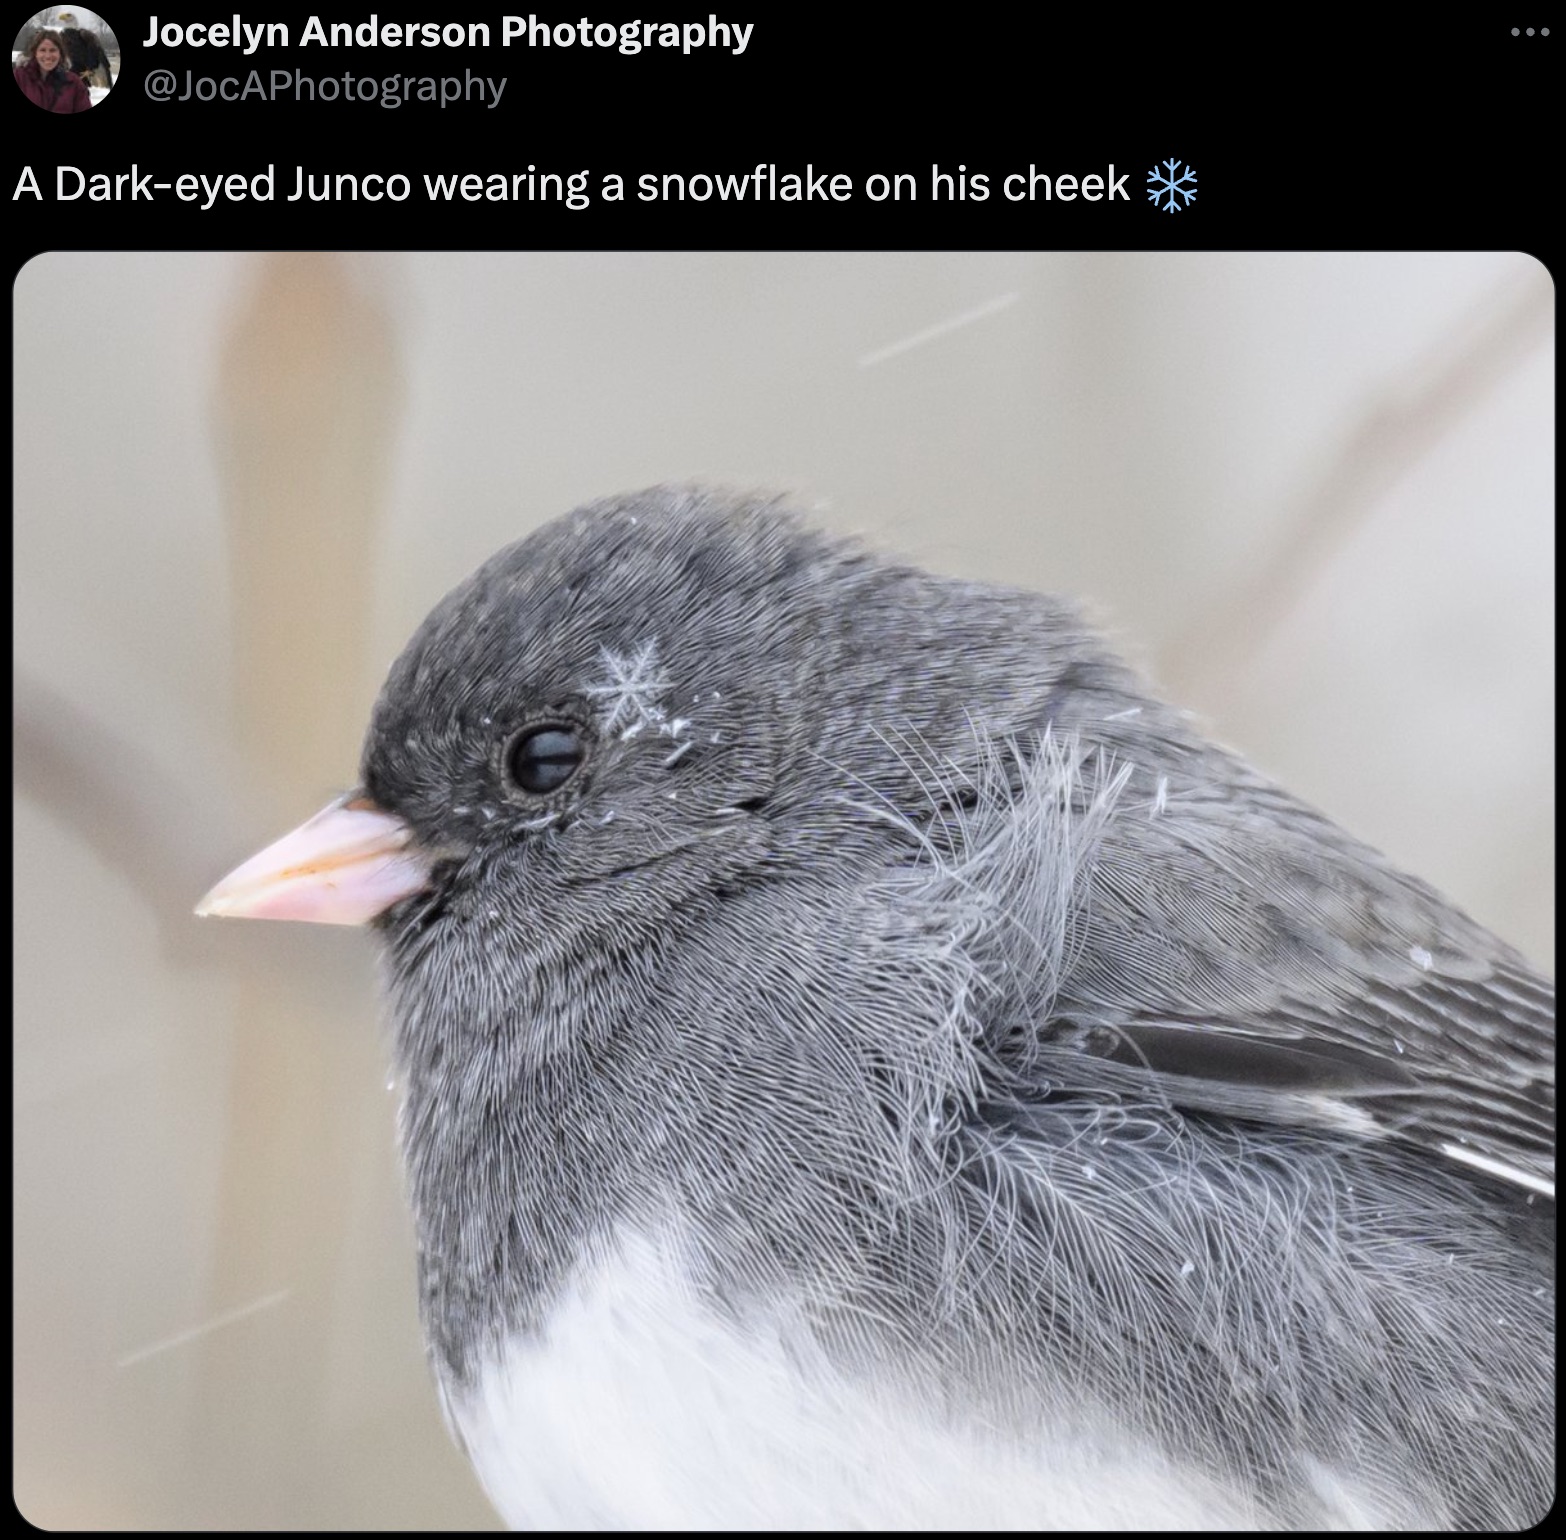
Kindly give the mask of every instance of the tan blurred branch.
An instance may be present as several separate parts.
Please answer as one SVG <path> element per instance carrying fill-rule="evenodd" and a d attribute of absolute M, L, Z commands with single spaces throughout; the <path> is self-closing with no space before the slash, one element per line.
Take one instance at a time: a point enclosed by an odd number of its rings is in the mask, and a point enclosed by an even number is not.
<path fill-rule="evenodd" d="M 213 416 L 226 513 L 235 639 L 234 668 L 237 735 L 247 762 L 277 816 L 292 816 L 300 785 L 313 789 L 351 778 L 375 680 L 367 678 L 365 646 L 376 570 L 377 543 L 403 393 L 394 319 L 355 274 L 351 260 L 331 253 L 280 253 L 263 259 L 223 341 Z"/>
<path fill-rule="evenodd" d="M 212 949 L 196 940 L 191 906 L 221 871 L 221 862 L 237 846 L 232 789 L 237 777 L 212 742 L 191 753 L 199 733 L 184 734 L 184 764 L 179 775 L 152 759 L 136 741 L 119 735 L 89 713 L 26 674 L 14 679 L 13 731 L 15 788 L 75 831 L 98 857 L 136 890 L 156 919 L 165 953 L 177 960 L 214 957 Z"/>
<path fill-rule="evenodd" d="M 257 786 L 256 804 L 285 826 L 300 815 L 299 796 L 351 779 L 373 690 L 365 649 L 382 519 L 403 394 L 396 317 L 374 292 L 354 260 L 329 253 L 273 254 L 260 261 L 223 335 L 212 419 L 226 516 L 234 633 L 235 728 L 240 753 Z M 253 1381 L 242 1404 L 216 1364 L 203 1359 L 192 1455 L 205 1468 L 220 1469 L 225 1439 L 269 1450 L 243 1494 L 245 1507 L 264 1528 L 282 1522 L 288 1503 L 263 1470 L 314 1467 L 317 1431 L 297 1410 L 322 1404 L 332 1360 L 332 1312 L 311 1306 L 333 1297 L 344 1235 L 350 1230 L 349 1191 L 321 1173 L 341 1170 L 354 1130 L 332 1088 L 342 1082 L 341 1009 L 307 959 L 311 927 L 242 925 L 246 940 L 262 946 L 261 932 L 283 932 L 311 989 L 281 991 L 259 973 L 240 984 L 227 1111 L 227 1135 L 218 1179 L 220 1226 L 211 1282 L 213 1300 L 245 1299 L 261 1288 L 290 1288 L 301 1303 L 290 1334 L 293 1353 Z"/>

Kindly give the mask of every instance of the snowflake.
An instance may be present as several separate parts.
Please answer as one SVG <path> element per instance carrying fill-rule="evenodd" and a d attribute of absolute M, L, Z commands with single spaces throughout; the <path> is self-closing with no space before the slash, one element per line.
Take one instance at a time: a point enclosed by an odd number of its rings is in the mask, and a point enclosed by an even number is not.
<path fill-rule="evenodd" d="M 647 641 L 630 658 L 601 647 L 600 654 L 606 673 L 605 682 L 585 687 L 587 695 L 604 702 L 608 713 L 604 723 L 606 733 L 623 725 L 622 737 L 629 738 L 651 726 L 659 726 L 666 720 L 666 713 L 658 700 L 668 689 L 668 682 L 658 663 L 656 641 Z"/>
<path fill-rule="evenodd" d="M 1162 169 L 1156 168 L 1148 174 L 1149 197 L 1157 206 L 1163 198 L 1161 206 L 1167 212 L 1178 212 L 1189 206 L 1196 196 L 1196 175 L 1187 163 L 1181 174 L 1175 175 L 1183 163 L 1175 159 L 1168 159 L 1162 162 Z M 1185 200 L 1183 204 L 1179 202 L 1179 197 Z"/>
<path fill-rule="evenodd" d="M 691 748 L 690 721 L 682 717 L 670 718 L 661 701 L 670 685 L 657 660 L 656 641 L 647 641 L 630 657 L 600 649 L 606 675 L 604 682 L 586 687 L 586 694 L 603 703 L 607 713 L 603 724 L 606 733 L 620 728 L 621 742 L 627 742 L 650 729 L 658 735 L 673 739 L 676 747 L 663 764 L 672 765 Z"/>

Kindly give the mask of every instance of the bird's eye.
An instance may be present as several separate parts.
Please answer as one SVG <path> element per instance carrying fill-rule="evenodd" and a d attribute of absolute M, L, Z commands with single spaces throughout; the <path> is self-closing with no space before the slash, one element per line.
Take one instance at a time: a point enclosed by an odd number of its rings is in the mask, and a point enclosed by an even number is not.
<path fill-rule="evenodd" d="M 508 771 L 519 788 L 530 795 L 546 795 L 563 786 L 575 773 L 585 759 L 585 748 L 581 731 L 572 723 L 547 723 L 527 729 L 513 743 L 508 756 Z"/>

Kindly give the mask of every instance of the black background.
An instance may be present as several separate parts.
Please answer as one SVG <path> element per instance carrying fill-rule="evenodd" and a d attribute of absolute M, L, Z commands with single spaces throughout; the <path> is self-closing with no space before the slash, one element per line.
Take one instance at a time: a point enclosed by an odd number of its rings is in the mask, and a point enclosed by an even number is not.
<path fill-rule="evenodd" d="M 111 96 L 86 115 L 46 116 L 14 90 L 7 98 L 8 188 L 32 165 L 45 197 L 13 199 L 15 263 L 46 247 L 281 246 L 572 248 L 992 247 L 1069 249 L 1521 247 L 1543 257 L 1560 194 L 1543 113 L 1557 83 L 1558 37 L 1511 36 L 1540 17 L 1447 21 L 1270 17 L 1215 24 L 1162 13 L 1156 25 L 1102 12 L 1091 18 L 951 9 L 924 23 L 889 8 L 847 18 L 803 10 L 718 14 L 756 25 L 745 54 L 500 46 L 501 9 L 421 13 L 426 20 L 488 20 L 495 43 L 483 52 L 442 48 L 143 49 L 148 11 L 108 15 L 122 46 L 122 73 Z M 615 172 L 747 172 L 758 163 L 849 173 L 910 171 L 926 191 L 932 166 L 973 171 L 1129 172 L 1129 202 L 1009 203 L 994 193 L 986 202 L 818 203 L 603 204 L 576 211 L 551 203 L 432 203 L 422 195 L 422 172 L 572 171 Z M 295 66 L 319 73 L 507 76 L 500 106 L 150 102 L 142 89 L 149 69 L 235 75 Z M 275 163 L 279 201 L 198 207 L 164 192 L 153 202 L 54 201 L 54 166 L 65 163 L 87 172 L 253 173 Z M 316 173 L 405 172 L 416 190 L 407 203 L 285 204 L 296 164 Z M 1192 209 L 1171 217 L 1145 198 L 1146 171 L 1170 155 L 1196 168 L 1200 191 Z M 158 12 L 161 21 L 284 21 L 296 40 L 310 11 L 231 8 Z M 323 21 L 362 22 L 370 9 L 318 10 Z M 666 13 L 587 12 L 594 21 Z M 578 20 L 581 10 L 534 12 L 555 21 Z M 704 7 L 668 13 L 670 19 L 705 19 Z"/>

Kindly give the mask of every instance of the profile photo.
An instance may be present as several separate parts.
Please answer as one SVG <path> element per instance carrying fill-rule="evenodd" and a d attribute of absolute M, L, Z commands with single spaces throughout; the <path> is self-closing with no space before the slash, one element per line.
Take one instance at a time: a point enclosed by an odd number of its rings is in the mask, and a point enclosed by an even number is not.
<path fill-rule="evenodd" d="M 111 26 L 96 13 L 81 8 L 51 7 L 35 13 L 20 29 L 13 44 L 13 75 L 18 88 L 37 108 L 54 113 L 84 112 L 108 97 L 120 71 L 120 47 Z"/>

